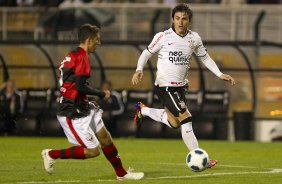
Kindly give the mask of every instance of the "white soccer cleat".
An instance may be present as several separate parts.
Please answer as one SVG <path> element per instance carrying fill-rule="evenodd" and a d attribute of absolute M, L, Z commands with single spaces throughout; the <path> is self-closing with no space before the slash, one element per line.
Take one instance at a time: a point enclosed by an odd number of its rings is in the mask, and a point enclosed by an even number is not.
<path fill-rule="evenodd" d="M 52 174 L 53 170 L 53 164 L 55 163 L 55 159 L 51 158 L 48 153 L 50 153 L 48 152 L 52 149 L 43 149 L 41 155 L 42 153 L 43 162 L 44 160 L 44 165 L 45 169 L 48 174 Z"/>
<path fill-rule="evenodd" d="M 129 169 L 127 172 L 127 174 L 122 177 L 118 177 L 117 175 L 117 180 L 139 180 L 143 178 L 144 177 L 144 173 L 142 172 L 133 172 L 132 173 L 133 169 Z"/>

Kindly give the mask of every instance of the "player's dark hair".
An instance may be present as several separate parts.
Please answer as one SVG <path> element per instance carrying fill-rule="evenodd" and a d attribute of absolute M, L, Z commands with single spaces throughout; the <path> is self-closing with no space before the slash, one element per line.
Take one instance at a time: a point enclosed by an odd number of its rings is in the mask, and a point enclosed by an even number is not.
<path fill-rule="evenodd" d="M 187 14 L 189 18 L 190 23 L 192 19 L 192 11 L 189 7 L 188 4 L 184 3 L 180 3 L 182 4 L 179 4 L 173 8 L 172 13 L 172 19 L 173 19 L 176 12 L 183 12 L 187 13 Z"/>
<path fill-rule="evenodd" d="M 78 31 L 78 38 L 80 43 L 84 43 L 87 38 L 90 37 L 96 37 L 100 30 L 97 26 L 89 24 L 85 24 L 81 26 L 80 27 Z"/>

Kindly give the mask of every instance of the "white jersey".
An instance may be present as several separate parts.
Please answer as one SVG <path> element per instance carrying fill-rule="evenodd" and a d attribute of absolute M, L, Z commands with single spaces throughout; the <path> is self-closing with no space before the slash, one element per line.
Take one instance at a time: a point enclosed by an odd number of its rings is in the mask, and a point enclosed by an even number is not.
<path fill-rule="evenodd" d="M 190 67 L 191 58 L 193 53 L 199 57 L 206 56 L 207 52 L 206 48 L 204 47 L 200 36 L 195 32 L 189 31 L 185 36 L 181 36 L 177 34 L 172 28 L 164 31 L 156 34 L 147 49 L 151 54 L 158 52 L 157 73 L 156 79 L 155 81 L 155 85 L 159 85 L 160 87 L 165 86 L 183 86 L 187 84 L 187 79 L 188 71 Z"/>

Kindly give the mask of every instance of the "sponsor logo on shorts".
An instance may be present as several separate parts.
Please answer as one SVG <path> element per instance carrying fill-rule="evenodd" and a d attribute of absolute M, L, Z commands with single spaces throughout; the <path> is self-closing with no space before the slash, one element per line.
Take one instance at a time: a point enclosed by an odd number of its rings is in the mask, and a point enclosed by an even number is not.
<path fill-rule="evenodd" d="M 185 105 L 184 101 L 180 101 L 179 104 L 182 109 L 185 109 L 186 107 L 186 103 Z"/>

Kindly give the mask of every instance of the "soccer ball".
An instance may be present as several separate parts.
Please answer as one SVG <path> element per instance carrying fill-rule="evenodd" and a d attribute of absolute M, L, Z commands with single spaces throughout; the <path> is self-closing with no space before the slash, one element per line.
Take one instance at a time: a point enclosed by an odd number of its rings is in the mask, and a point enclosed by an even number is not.
<path fill-rule="evenodd" d="M 207 166 L 209 159 L 209 157 L 206 151 L 202 149 L 198 148 L 191 151 L 187 154 L 186 161 L 187 166 L 193 171 L 197 172 L 205 170 Z"/>

